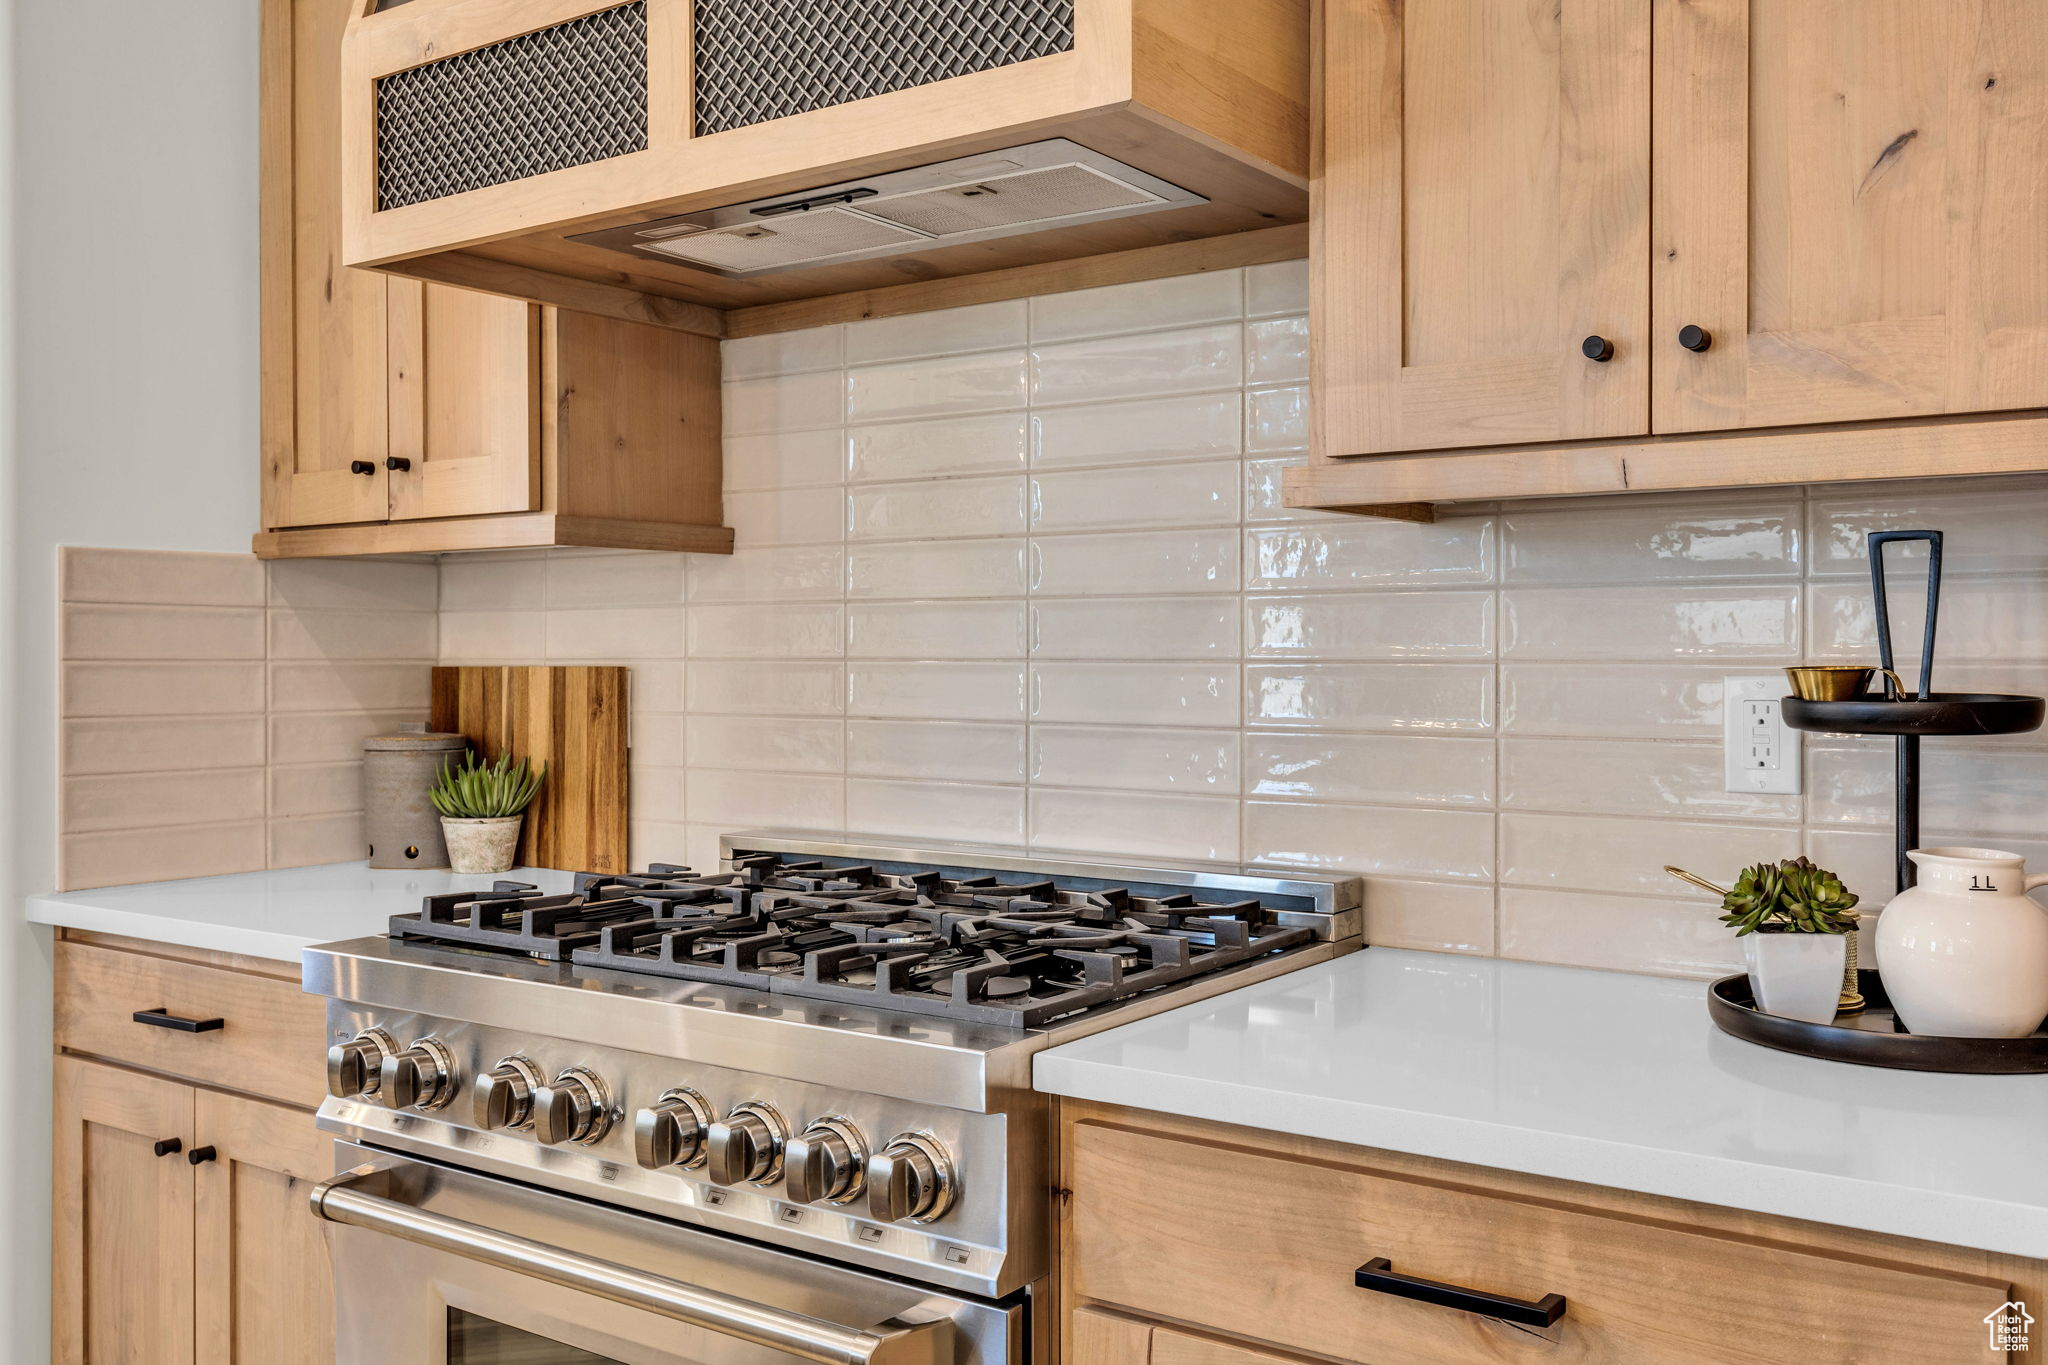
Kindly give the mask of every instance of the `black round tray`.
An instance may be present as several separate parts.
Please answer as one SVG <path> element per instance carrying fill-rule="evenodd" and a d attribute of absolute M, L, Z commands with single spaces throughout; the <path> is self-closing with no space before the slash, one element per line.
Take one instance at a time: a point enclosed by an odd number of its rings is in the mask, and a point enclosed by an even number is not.
<path fill-rule="evenodd" d="M 1902 1031 L 1876 970 L 1859 970 L 1859 986 L 1867 1007 L 1857 1014 L 1838 1015 L 1833 1024 L 1814 1024 L 1759 1012 L 1746 973 L 1715 980 L 1708 995 L 1709 1016 L 1722 1031 L 1762 1046 L 1820 1058 L 1891 1069 L 1974 1074 L 2048 1074 L 2048 1032 L 2039 1031 L 2018 1039 L 1976 1039 L 1916 1035 Z"/>
<path fill-rule="evenodd" d="M 1785 724 L 1794 729 L 1837 733 L 1942 736 L 1993 735 L 2025 732 L 2040 728 L 2044 715 L 2044 699 L 2022 695 L 1930 693 L 1927 700 L 1891 700 L 1871 696 L 1845 701 L 1812 701 L 1790 696 L 1782 698 L 1781 711 Z"/>

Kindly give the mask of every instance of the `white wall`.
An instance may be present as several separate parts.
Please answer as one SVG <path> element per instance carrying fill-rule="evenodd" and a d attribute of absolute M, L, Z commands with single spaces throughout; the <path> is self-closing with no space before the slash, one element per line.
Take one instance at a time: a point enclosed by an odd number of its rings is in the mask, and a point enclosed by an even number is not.
<path fill-rule="evenodd" d="M 14 610 L 6 632 L 13 742 L 6 755 L 12 799 L 6 861 L 15 894 L 53 883 L 57 546 L 65 544 L 246 551 L 257 517 L 257 10 L 255 1 L 11 0 L 8 65 L 13 249 L 7 283 L 14 334 L 13 401 L 6 406 L 13 467 L 0 487 Z M 0 1338 L 15 1361 L 43 1359 L 47 1311 L 47 1185 L 33 1177 L 47 1168 L 47 947 L 12 926 L 0 936 L 0 980 L 11 981 L 9 1047 L 0 1050 L 0 1092 L 10 1095 L 8 1126 L 0 1132 L 0 1170 L 11 1172 L 8 1245 L 0 1259 Z"/>

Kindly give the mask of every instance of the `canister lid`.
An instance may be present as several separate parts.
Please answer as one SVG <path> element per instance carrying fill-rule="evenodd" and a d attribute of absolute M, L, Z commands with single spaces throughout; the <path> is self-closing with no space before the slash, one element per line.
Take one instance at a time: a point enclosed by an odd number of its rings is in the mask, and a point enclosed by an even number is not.
<path fill-rule="evenodd" d="M 371 737 L 364 740 L 363 747 L 366 752 L 397 751 L 430 752 L 449 752 L 462 750 L 469 744 L 465 736 L 455 733 L 431 732 L 425 722 L 405 722 L 398 725 L 396 733 Z"/>

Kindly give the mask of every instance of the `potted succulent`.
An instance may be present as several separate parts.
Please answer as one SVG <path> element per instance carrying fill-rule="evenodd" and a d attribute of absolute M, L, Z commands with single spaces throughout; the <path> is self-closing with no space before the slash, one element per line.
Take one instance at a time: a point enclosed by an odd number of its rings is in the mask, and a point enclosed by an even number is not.
<path fill-rule="evenodd" d="M 1763 1012 L 1815 1023 L 1832 1022 L 1842 995 L 1848 960 L 1848 935 L 1857 928 L 1857 895 L 1847 889 L 1838 875 L 1801 857 L 1776 863 L 1760 863 L 1743 869 L 1733 889 L 1724 889 L 1674 867 L 1666 870 L 1723 897 L 1721 922 L 1733 928 L 1743 944 L 1745 963 L 1758 1006 Z"/>
<path fill-rule="evenodd" d="M 501 755 L 495 764 L 485 765 L 474 750 L 466 750 L 460 768 L 446 759 L 428 795 L 439 813 L 452 869 L 459 874 L 490 874 L 508 871 L 514 866 L 524 811 L 535 797 L 546 775 L 546 766 L 533 773 L 524 758 L 514 767 L 510 753 Z"/>

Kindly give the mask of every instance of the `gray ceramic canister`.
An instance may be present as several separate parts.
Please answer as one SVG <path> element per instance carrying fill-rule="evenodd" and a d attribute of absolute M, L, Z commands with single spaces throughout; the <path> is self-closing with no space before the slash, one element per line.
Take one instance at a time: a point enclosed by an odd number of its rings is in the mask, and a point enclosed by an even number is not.
<path fill-rule="evenodd" d="M 400 723 L 397 732 L 364 740 L 364 773 L 365 825 L 370 848 L 370 868 L 445 868 L 450 865 L 439 817 L 428 794 L 445 761 L 459 761 L 468 741 L 460 734 L 430 732 L 424 722 Z"/>

